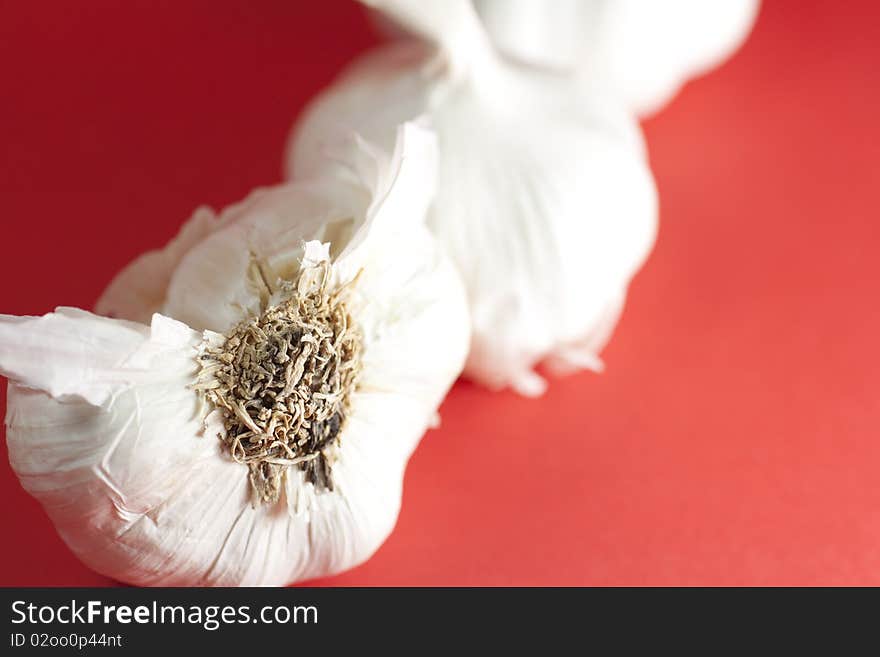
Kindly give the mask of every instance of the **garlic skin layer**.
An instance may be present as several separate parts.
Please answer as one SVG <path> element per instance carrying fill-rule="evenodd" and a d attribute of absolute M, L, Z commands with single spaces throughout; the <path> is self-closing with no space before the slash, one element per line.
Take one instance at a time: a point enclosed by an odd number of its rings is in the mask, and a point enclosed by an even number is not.
<path fill-rule="evenodd" d="M 583 79 L 604 84 L 626 101 L 629 107 L 643 116 L 651 115 L 668 103 L 686 81 L 719 65 L 739 47 L 750 32 L 758 12 L 759 0 L 474 0 L 475 6 L 494 43 L 505 53 L 534 63 L 577 72 Z"/>
<path fill-rule="evenodd" d="M 389 1 L 371 3 L 435 43 L 407 42 L 384 47 L 358 60 L 309 106 L 295 127 L 288 147 L 287 172 L 294 177 L 308 174 L 316 155 L 339 129 L 354 130 L 376 143 L 388 144 L 398 123 L 425 114 L 437 134 L 440 154 L 437 191 L 428 224 L 455 263 L 466 285 L 472 320 L 471 348 L 464 374 L 492 388 L 510 387 L 529 397 L 543 393 L 546 383 L 533 369 L 542 362 L 556 370 L 601 369 L 599 354 L 618 319 L 629 283 L 654 244 L 658 203 L 638 126 L 629 113 L 600 91 L 575 85 L 566 76 L 504 61 L 491 47 L 469 2 Z"/>
<path fill-rule="evenodd" d="M 110 287 L 98 306 L 114 319 L 67 307 L 41 317 L 0 316 L 0 372 L 10 379 L 6 424 L 10 461 L 24 488 L 41 502 L 65 542 L 90 567 L 117 580 L 140 585 L 280 585 L 345 570 L 367 559 L 391 532 L 399 510 L 404 466 L 463 364 L 467 349 L 468 317 L 461 281 L 423 224 L 434 182 L 434 140 L 425 130 L 409 124 L 399 130 L 392 156 L 355 138 L 338 147 L 315 174 L 299 182 L 260 191 L 217 216 L 201 209 L 167 249 L 138 258 Z M 281 497 L 275 504 L 253 504 L 247 466 L 233 460 L 219 436 L 223 428 L 217 412 L 194 387 L 200 371 L 199 351 L 261 308 L 260 291 L 250 275 L 255 260 L 281 284 L 310 267 L 327 267 L 329 287 L 352 282 L 346 307 L 357 324 L 363 346 L 357 385 L 334 451 L 333 490 L 319 490 L 295 467 L 288 468 Z"/>

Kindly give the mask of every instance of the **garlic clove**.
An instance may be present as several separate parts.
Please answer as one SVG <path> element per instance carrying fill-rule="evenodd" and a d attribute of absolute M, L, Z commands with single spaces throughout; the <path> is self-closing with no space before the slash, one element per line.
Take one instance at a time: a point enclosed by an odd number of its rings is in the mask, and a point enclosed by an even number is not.
<path fill-rule="evenodd" d="M 654 113 L 669 101 L 686 81 L 719 65 L 742 44 L 754 24 L 759 5 L 758 0 L 718 0 L 711 2 L 691 0 L 475 0 L 475 5 L 493 41 L 503 52 L 523 60 L 564 70 L 575 70 L 585 80 L 606 85 L 627 102 L 628 106 L 643 116 Z"/>

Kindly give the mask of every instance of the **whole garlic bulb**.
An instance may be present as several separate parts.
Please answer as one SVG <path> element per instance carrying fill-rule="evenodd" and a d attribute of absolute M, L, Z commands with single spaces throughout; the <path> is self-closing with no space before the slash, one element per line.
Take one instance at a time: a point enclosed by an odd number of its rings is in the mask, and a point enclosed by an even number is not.
<path fill-rule="evenodd" d="M 524 395 L 541 395 L 546 384 L 533 368 L 543 361 L 560 370 L 578 368 L 601 369 L 599 354 L 618 318 L 630 280 L 650 251 L 656 232 L 656 195 L 637 122 L 607 96 L 571 83 L 568 77 L 507 62 L 495 55 L 468 0 L 429 1 L 389 0 L 372 3 L 437 44 L 405 43 L 385 47 L 359 60 L 311 104 L 294 130 L 288 150 L 287 167 L 291 175 L 308 174 L 320 148 L 341 128 L 354 130 L 381 144 L 391 141 L 396 123 L 427 114 L 438 136 L 440 155 L 437 194 L 429 216 L 429 225 L 455 262 L 466 284 L 472 319 L 471 349 L 464 373 L 493 388 L 510 386 Z"/>
<path fill-rule="evenodd" d="M 741 45 L 750 31 L 758 11 L 759 0 L 548 0 L 473 0 L 494 43 L 505 53 L 539 64 L 577 71 L 585 80 L 598 80 L 613 89 L 639 114 L 648 115 L 658 110 L 672 98 L 686 81 L 719 65 Z"/>
<path fill-rule="evenodd" d="M 10 460 L 24 487 L 42 503 L 66 543 L 91 568 L 119 580 L 140 585 L 277 585 L 341 571 L 367 559 L 390 533 L 398 513 L 405 464 L 461 368 L 467 350 L 468 316 L 460 281 L 423 224 L 434 178 L 434 140 L 423 128 L 404 126 L 391 157 L 358 140 L 337 151 L 321 172 L 299 182 L 259 191 L 217 217 L 200 210 L 165 251 L 151 253 L 134 262 L 111 286 L 98 306 L 125 319 L 103 317 L 69 307 L 41 317 L 0 316 L 0 372 L 10 378 L 7 424 Z"/>

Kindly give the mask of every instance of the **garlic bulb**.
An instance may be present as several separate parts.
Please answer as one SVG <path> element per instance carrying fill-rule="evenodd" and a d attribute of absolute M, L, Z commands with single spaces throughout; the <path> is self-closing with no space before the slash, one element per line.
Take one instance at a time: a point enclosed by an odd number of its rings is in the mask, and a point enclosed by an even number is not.
<path fill-rule="evenodd" d="M 388 0 L 373 4 L 436 43 L 436 48 L 420 43 L 395 44 L 372 53 L 356 63 L 312 103 L 295 129 L 288 149 L 287 168 L 297 176 L 309 173 L 316 154 L 340 128 L 355 130 L 380 144 L 391 141 L 396 123 L 426 114 L 438 136 L 440 155 L 437 194 L 429 215 L 429 225 L 454 261 L 466 284 L 472 319 L 471 349 L 465 371 L 468 376 L 493 388 L 510 386 L 524 395 L 540 395 L 546 384 L 533 368 L 544 361 L 554 369 L 601 368 L 599 354 L 615 324 L 630 280 L 652 248 L 656 227 L 656 196 L 637 123 L 608 97 L 571 83 L 568 77 L 502 61 L 491 48 L 470 3 L 465 0 L 428 1 Z"/>
<path fill-rule="evenodd" d="M 277 585 L 344 570 L 370 557 L 392 529 L 399 509 L 404 466 L 463 364 L 467 349 L 468 317 L 461 282 L 423 224 L 434 179 L 434 138 L 413 124 L 401 129 L 391 158 L 358 139 L 337 150 L 313 176 L 288 185 L 262 190 L 218 216 L 200 210 L 167 249 L 136 260 L 109 288 L 99 307 L 125 319 L 103 317 L 69 307 L 41 317 L 0 316 L 0 372 L 10 378 L 7 424 L 10 460 L 24 487 L 42 503 L 66 543 L 91 568 L 122 581 L 144 585 Z"/>
<path fill-rule="evenodd" d="M 474 0 L 477 9 L 495 44 L 503 51 L 513 56 L 544 65 L 575 70 L 585 79 L 599 81 L 615 90 L 632 109 L 643 115 L 651 114 L 668 102 L 686 81 L 715 67 L 731 55 L 747 37 L 757 14 L 759 0 L 542 0 Z"/>

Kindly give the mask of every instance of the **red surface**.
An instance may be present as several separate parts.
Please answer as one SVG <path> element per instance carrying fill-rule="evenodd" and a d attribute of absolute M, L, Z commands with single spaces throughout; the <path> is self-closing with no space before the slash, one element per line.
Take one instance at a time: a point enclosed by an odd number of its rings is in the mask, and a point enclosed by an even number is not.
<path fill-rule="evenodd" d="M 645 128 L 663 208 L 656 252 L 635 282 L 621 325 L 605 354 L 609 371 L 557 380 L 538 402 L 458 384 L 442 409 L 443 427 L 426 435 L 407 472 L 403 513 L 392 536 L 371 562 L 321 584 L 355 585 L 658 584 L 880 584 L 880 230 L 876 192 L 880 186 L 880 10 L 874 2 L 766 1 L 751 40 L 728 65 L 691 85 Z M 90 307 L 111 275 L 140 251 L 164 243 L 199 202 L 220 206 L 280 177 L 281 146 L 297 110 L 347 61 L 375 41 L 365 16 L 352 2 L 146 2 L 28 2 L 0 2 L 0 311 L 18 314 L 44 313 L 59 304 Z M 6 531 L 0 545 L 0 585 L 95 585 L 112 583 L 83 567 L 66 549 L 37 503 L 23 492 L 4 458 L 0 474 L 0 506 Z"/>

